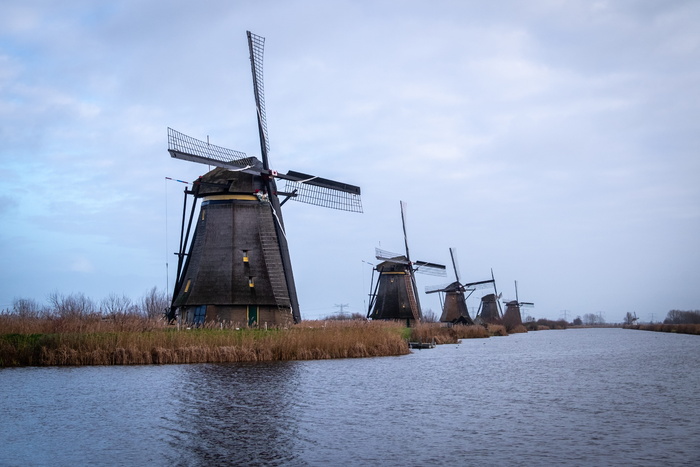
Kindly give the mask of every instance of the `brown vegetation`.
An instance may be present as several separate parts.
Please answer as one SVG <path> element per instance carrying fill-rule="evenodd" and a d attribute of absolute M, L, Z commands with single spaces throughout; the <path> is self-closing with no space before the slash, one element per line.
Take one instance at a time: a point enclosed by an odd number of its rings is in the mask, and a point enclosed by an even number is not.
<path fill-rule="evenodd" d="M 410 329 L 410 341 L 427 343 L 432 342 L 436 344 L 451 344 L 458 343 L 460 339 L 479 338 L 484 338 L 489 337 L 489 332 L 483 326 L 475 325 L 463 325 L 459 324 L 448 327 L 440 323 L 419 323 Z"/>
<path fill-rule="evenodd" d="M 40 306 L 32 300 L 16 300 L 12 309 L 0 312 L 0 366 L 92 365 L 152 364 L 324 359 L 401 355 L 409 353 L 408 341 L 442 344 L 457 343 L 462 339 L 509 335 L 505 326 L 491 324 L 487 327 L 459 325 L 449 326 L 439 323 L 424 322 L 407 329 L 402 322 L 369 321 L 359 316 L 350 316 L 355 319 L 304 321 L 290 328 L 249 328 L 238 323 L 209 323 L 196 329 L 167 325 L 162 313 L 169 303 L 167 297 L 154 288 L 145 295 L 139 304 L 127 298 L 113 295 L 97 303 L 81 294 L 65 296 L 55 293 L 49 297 L 50 307 Z M 509 332 L 528 332 L 522 325 Z M 546 320 L 538 320 L 538 329 L 544 328 Z"/>
<path fill-rule="evenodd" d="M 568 323 L 564 320 L 559 320 L 555 321 L 546 319 L 540 319 L 536 321 L 529 321 L 524 324 L 527 331 L 532 331 L 556 329 L 567 329 Z"/>
<path fill-rule="evenodd" d="M 629 329 L 644 330 L 648 331 L 665 332 L 700 335 L 700 324 L 667 324 L 655 323 L 653 324 L 647 324 L 625 325 L 622 328 Z"/>
<path fill-rule="evenodd" d="M 196 329 L 190 329 L 167 326 L 163 320 L 141 315 L 120 314 L 107 318 L 95 313 L 70 316 L 49 315 L 21 316 L 17 314 L 0 313 L 0 366 L 93 365 L 149 364 L 297 360 L 364 357 L 408 354 L 409 350 L 404 334 L 404 329 L 394 323 L 361 321 L 329 322 L 304 322 L 289 329 L 261 329 L 226 327 L 220 324 Z"/>

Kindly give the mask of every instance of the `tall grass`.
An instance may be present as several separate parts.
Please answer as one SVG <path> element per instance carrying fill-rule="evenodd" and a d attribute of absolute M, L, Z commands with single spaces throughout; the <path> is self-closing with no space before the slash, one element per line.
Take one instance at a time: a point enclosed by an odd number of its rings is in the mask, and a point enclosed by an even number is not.
<path fill-rule="evenodd" d="M 434 342 L 439 345 L 442 344 L 451 344 L 458 343 L 460 339 L 479 338 L 488 338 L 490 334 L 488 330 L 482 326 L 476 325 L 456 325 L 447 327 L 439 323 L 420 323 L 410 329 L 410 340 L 416 342 Z"/>
<path fill-rule="evenodd" d="M 207 327 L 198 329 L 180 329 L 166 325 L 160 320 L 133 316 L 122 319 L 103 319 L 91 315 L 82 318 L 24 319 L 10 315 L 0 315 L 0 366 L 91 365 L 147 364 L 297 360 L 403 355 L 409 353 L 403 329 L 391 323 L 357 321 L 339 322 L 304 322 L 289 329 L 263 329 Z"/>

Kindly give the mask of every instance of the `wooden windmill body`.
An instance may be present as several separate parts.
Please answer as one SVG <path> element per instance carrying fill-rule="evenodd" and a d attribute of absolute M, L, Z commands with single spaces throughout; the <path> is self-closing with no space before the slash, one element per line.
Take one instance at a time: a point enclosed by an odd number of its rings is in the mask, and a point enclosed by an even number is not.
<path fill-rule="evenodd" d="M 359 187 L 292 171 L 282 174 L 270 169 L 268 158 L 269 149 L 262 82 L 262 62 L 264 39 L 249 32 L 248 37 L 259 131 L 262 161 L 245 153 L 210 144 L 168 128 L 169 153 L 175 158 L 206 164 L 215 167 L 193 183 L 193 189 L 185 191 L 177 276 L 170 313 L 171 318 L 178 316 L 188 322 L 221 321 L 251 325 L 263 323 L 282 325 L 300 321 L 301 317 L 281 207 L 289 199 L 316 205 L 355 212 L 362 212 Z M 285 192 L 278 191 L 276 177 L 286 181 Z M 188 196 L 193 196 L 188 223 L 186 213 Z M 200 205 L 198 216 L 194 217 L 198 201 Z"/>
<path fill-rule="evenodd" d="M 426 293 L 440 293 L 443 310 L 440 318 L 440 322 L 452 324 L 459 324 L 472 325 L 474 322 L 469 314 L 467 303 L 467 299 L 475 290 L 489 285 L 495 281 L 489 280 L 471 282 L 462 284 L 460 280 L 460 275 L 457 263 L 455 249 L 450 247 L 450 253 L 456 280 L 450 284 L 438 286 L 432 286 L 426 287 Z"/>
<path fill-rule="evenodd" d="M 530 307 L 534 306 L 534 302 L 520 302 L 518 296 L 517 281 L 515 281 L 516 300 L 505 301 L 506 309 L 503 315 L 503 323 L 508 331 L 523 324 L 521 310 L 522 307 Z"/>
<path fill-rule="evenodd" d="M 421 261 L 412 262 L 410 258 L 406 233 L 405 216 L 405 204 L 402 200 L 401 205 L 402 221 L 406 253 L 403 255 L 382 250 L 376 249 L 376 258 L 382 261 L 374 268 L 378 275 L 373 291 L 370 295 L 370 302 L 367 317 L 371 319 L 384 320 L 395 320 L 404 322 L 409 326 L 422 319 L 422 314 L 415 277 L 416 272 L 437 275 L 445 275 L 445 266 L 440 264 Z"/>
<path fill-rule="evenodd" d="M 476 324 L 480 324 L 484 325 L 491 324 L 502 324 L 502 311 L 500 305 L 500 299 L 501 295 L 497 292 L 495 279 L 492 271 L 491 271 L 494 293 L 482 296 L 479 308 L 476 316 L 474 320 Z"/>

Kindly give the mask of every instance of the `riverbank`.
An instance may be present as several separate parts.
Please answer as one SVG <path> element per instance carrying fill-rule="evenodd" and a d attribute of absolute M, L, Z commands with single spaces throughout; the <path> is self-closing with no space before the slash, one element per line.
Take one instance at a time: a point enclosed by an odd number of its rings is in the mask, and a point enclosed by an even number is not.
<path fill-rule="evenodd" d="M 700 324 L 668 324 L 657 323 L 653 324 L 645 324 L 625 325 L 621 326 L 625 329 L 631 329 L 660 332 L 665 332 L 685 334 L 700 335 Z"/>
<path fill-rule="evenodd" d="M 289 328 L 255 328 L 225 327 L 221 325 L 190 329 L 166 324 L 161 320 L 135 316 L 118 316 L 107 318 L 99 316 L 61 317 L 25 317 L 14 315 L 0 315 L 0 367 L 159 364 L 232 362 L 247 362 L 396 356 L 410 353 L 408 342 L 433 342 L 437 344 L 458 343 L 461 339 L 482 338 L 497 335 L 507 335 L 503 326 L 462 326 L 444 327 L 437 323 L 423 324 L 408 329 L 399 323 L 380 321 L 306 321 Z"/>
<path fill-rule="evenodd" d="M 37 333 L 0 333 L 0 366 L 109 365 L 244 362 L 370 357 L 375 356 L 402 355 L 409 353 L 404 331 L 400 326 L 389 323 L 357 323 L 330 324 L 323 326 L 298 325 L 288 329 L 222 328 L 178 329 L 174 326 L 137 330 Z"/>

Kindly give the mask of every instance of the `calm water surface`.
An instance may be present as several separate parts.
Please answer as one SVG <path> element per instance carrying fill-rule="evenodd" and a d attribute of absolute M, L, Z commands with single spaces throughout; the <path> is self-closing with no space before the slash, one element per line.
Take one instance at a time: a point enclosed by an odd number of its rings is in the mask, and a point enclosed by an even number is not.
<path fill-rule="evenodd" d="M 149 465 L 404 465 L 700 465 L 700 337 L 617 329 L 584 329 L 534 332 L 497 338 L 466 340 L 458 345 L 446 345 L 400 357 L 254 364 L 211 364 L 156 366 L 0 369 L 0 466 Z"/>

